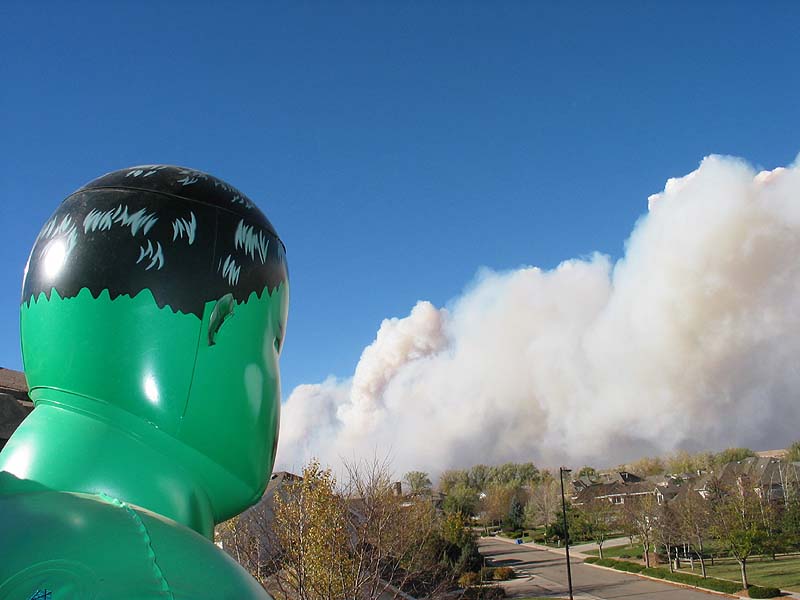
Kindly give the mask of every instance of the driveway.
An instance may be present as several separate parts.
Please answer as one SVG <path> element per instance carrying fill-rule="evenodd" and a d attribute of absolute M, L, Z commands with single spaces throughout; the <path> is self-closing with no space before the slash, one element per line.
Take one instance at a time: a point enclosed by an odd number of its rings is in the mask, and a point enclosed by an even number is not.
<path fill-rule="evenodd" d="M 517 545 L 492 538 L 480 538 L 479 543 L 480 552 L 486 557 L 487 563 L 496 566 L 512 566 L 518 574 L 516 579 L 503 584 L 509 596 L 557 595 L 567 597 L 566 561 L 563 555 L 522 545 Z M 606 570 L 582 564 L 579 560 L 572 559 L 571 564 L 574 595 L 576 599 L 601 600 L 623 598 L 637 600 L 652 598 L 659 600 L 712 600 L 719 597 L 708 593 L 657 582 L 624 573 Z"/>

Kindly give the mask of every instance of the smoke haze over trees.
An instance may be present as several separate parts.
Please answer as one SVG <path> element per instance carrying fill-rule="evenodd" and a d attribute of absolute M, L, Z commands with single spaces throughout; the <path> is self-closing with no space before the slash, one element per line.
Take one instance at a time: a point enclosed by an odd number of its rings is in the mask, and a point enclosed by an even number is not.
<path fill-rule="evenodd" d="M 692 174 L 668 181 L 664 191 L 649 198 L 649 212 L 635 225 L 619 262 L 599 254 L 567 260 L 550 272 L 529 266 L 506 272 L 482 271 L 463 295 L 442 308 L 421 299 L 405 318 L 386 319 L 349 378 L 298 386 L 284 404 L 278 465 L 290 468 L 316 455 L 333 464 L 342 457 L 390 451 L 400 472 L 418 468 L 436 477 L 443 469 L 532 459 L 539 464 L 616 464 L 644 455 L 736 445 L 761 448 L 785 445 L 794 439 L 800 411 L 794 392 L 800 385 L 796 363 L 800 341 L 800 166 L 761 172 L 735 158 L 710 156 Z M 476 265 L 480 262 L 480 246 L 503 232 L 476 231 Z"/>

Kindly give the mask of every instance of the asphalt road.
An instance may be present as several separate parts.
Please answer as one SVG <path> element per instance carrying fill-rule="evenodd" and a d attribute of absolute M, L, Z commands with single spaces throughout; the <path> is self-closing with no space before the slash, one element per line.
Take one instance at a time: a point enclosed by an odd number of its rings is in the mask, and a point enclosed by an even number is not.
<path fill-rule="evenodd" d="M 480 551 L 491 566 L 512 566 L 518 574 L 517 578 L 504 585 L 509 596 L 567 595 L 566 561 L 562 555 L 521 545 L 517 545 L 491 538 L 480 538 L 479 543 Z M 573 585 L 575 598 L 598 600 L 623 598 L 635 600 L 653 598 L 657 600 L 710 600 L 718 596 L 698 591 L 660 583 L 632 575 L 607 570 L 585 565 L 573 558 L 571 562 Z"/>

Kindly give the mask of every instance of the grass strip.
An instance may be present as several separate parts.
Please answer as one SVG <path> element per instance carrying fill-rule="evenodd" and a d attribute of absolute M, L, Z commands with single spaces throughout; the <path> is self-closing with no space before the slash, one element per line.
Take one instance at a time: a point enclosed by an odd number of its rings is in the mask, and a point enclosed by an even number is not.
<path fill-rule="evenodd" d="M 584 562 L 606 567 L 625 572 L 636 573 L 659 579 L 705 589 L 731 594 L 737 594 L 741 589 L 741 585 L 736 582 L 709 577 L 704 578 L 700 576 L 679 572 L 671 572 L 668 568 L 658 567 L 647 568 L 641 564 L 628 561 L 607 558 L 603 559 L 596 557 L 587 557 Z M 759 586 L 750 586 L 748 592 L 752 598 L 770 598 L 780 595 L 780 590 L 776 588 L 767 588 Z"/>

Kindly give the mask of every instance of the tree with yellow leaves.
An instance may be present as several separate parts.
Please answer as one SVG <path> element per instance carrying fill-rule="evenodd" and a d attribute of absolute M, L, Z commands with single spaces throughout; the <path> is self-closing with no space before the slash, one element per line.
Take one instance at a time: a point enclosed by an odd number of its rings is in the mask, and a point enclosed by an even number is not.
<path fill-rule="evenodd" d="M 334 600 L 348 596 L 348 592 L 353 588 L 351 558 L 347 552 L 349 533 L 348 529 L 347 508 L 343 500 L 336 492 L 336 480 L 329 469 L 322 469 L 318 461 L 313 461 L 304 468 L 302 478 L 288 483 L 285 495 L 276 495 L 273 530 L 275 543 L 279 553 L 280 569 L 275 572 L 275 582 L 284 594 L 300 600 Z"/>

